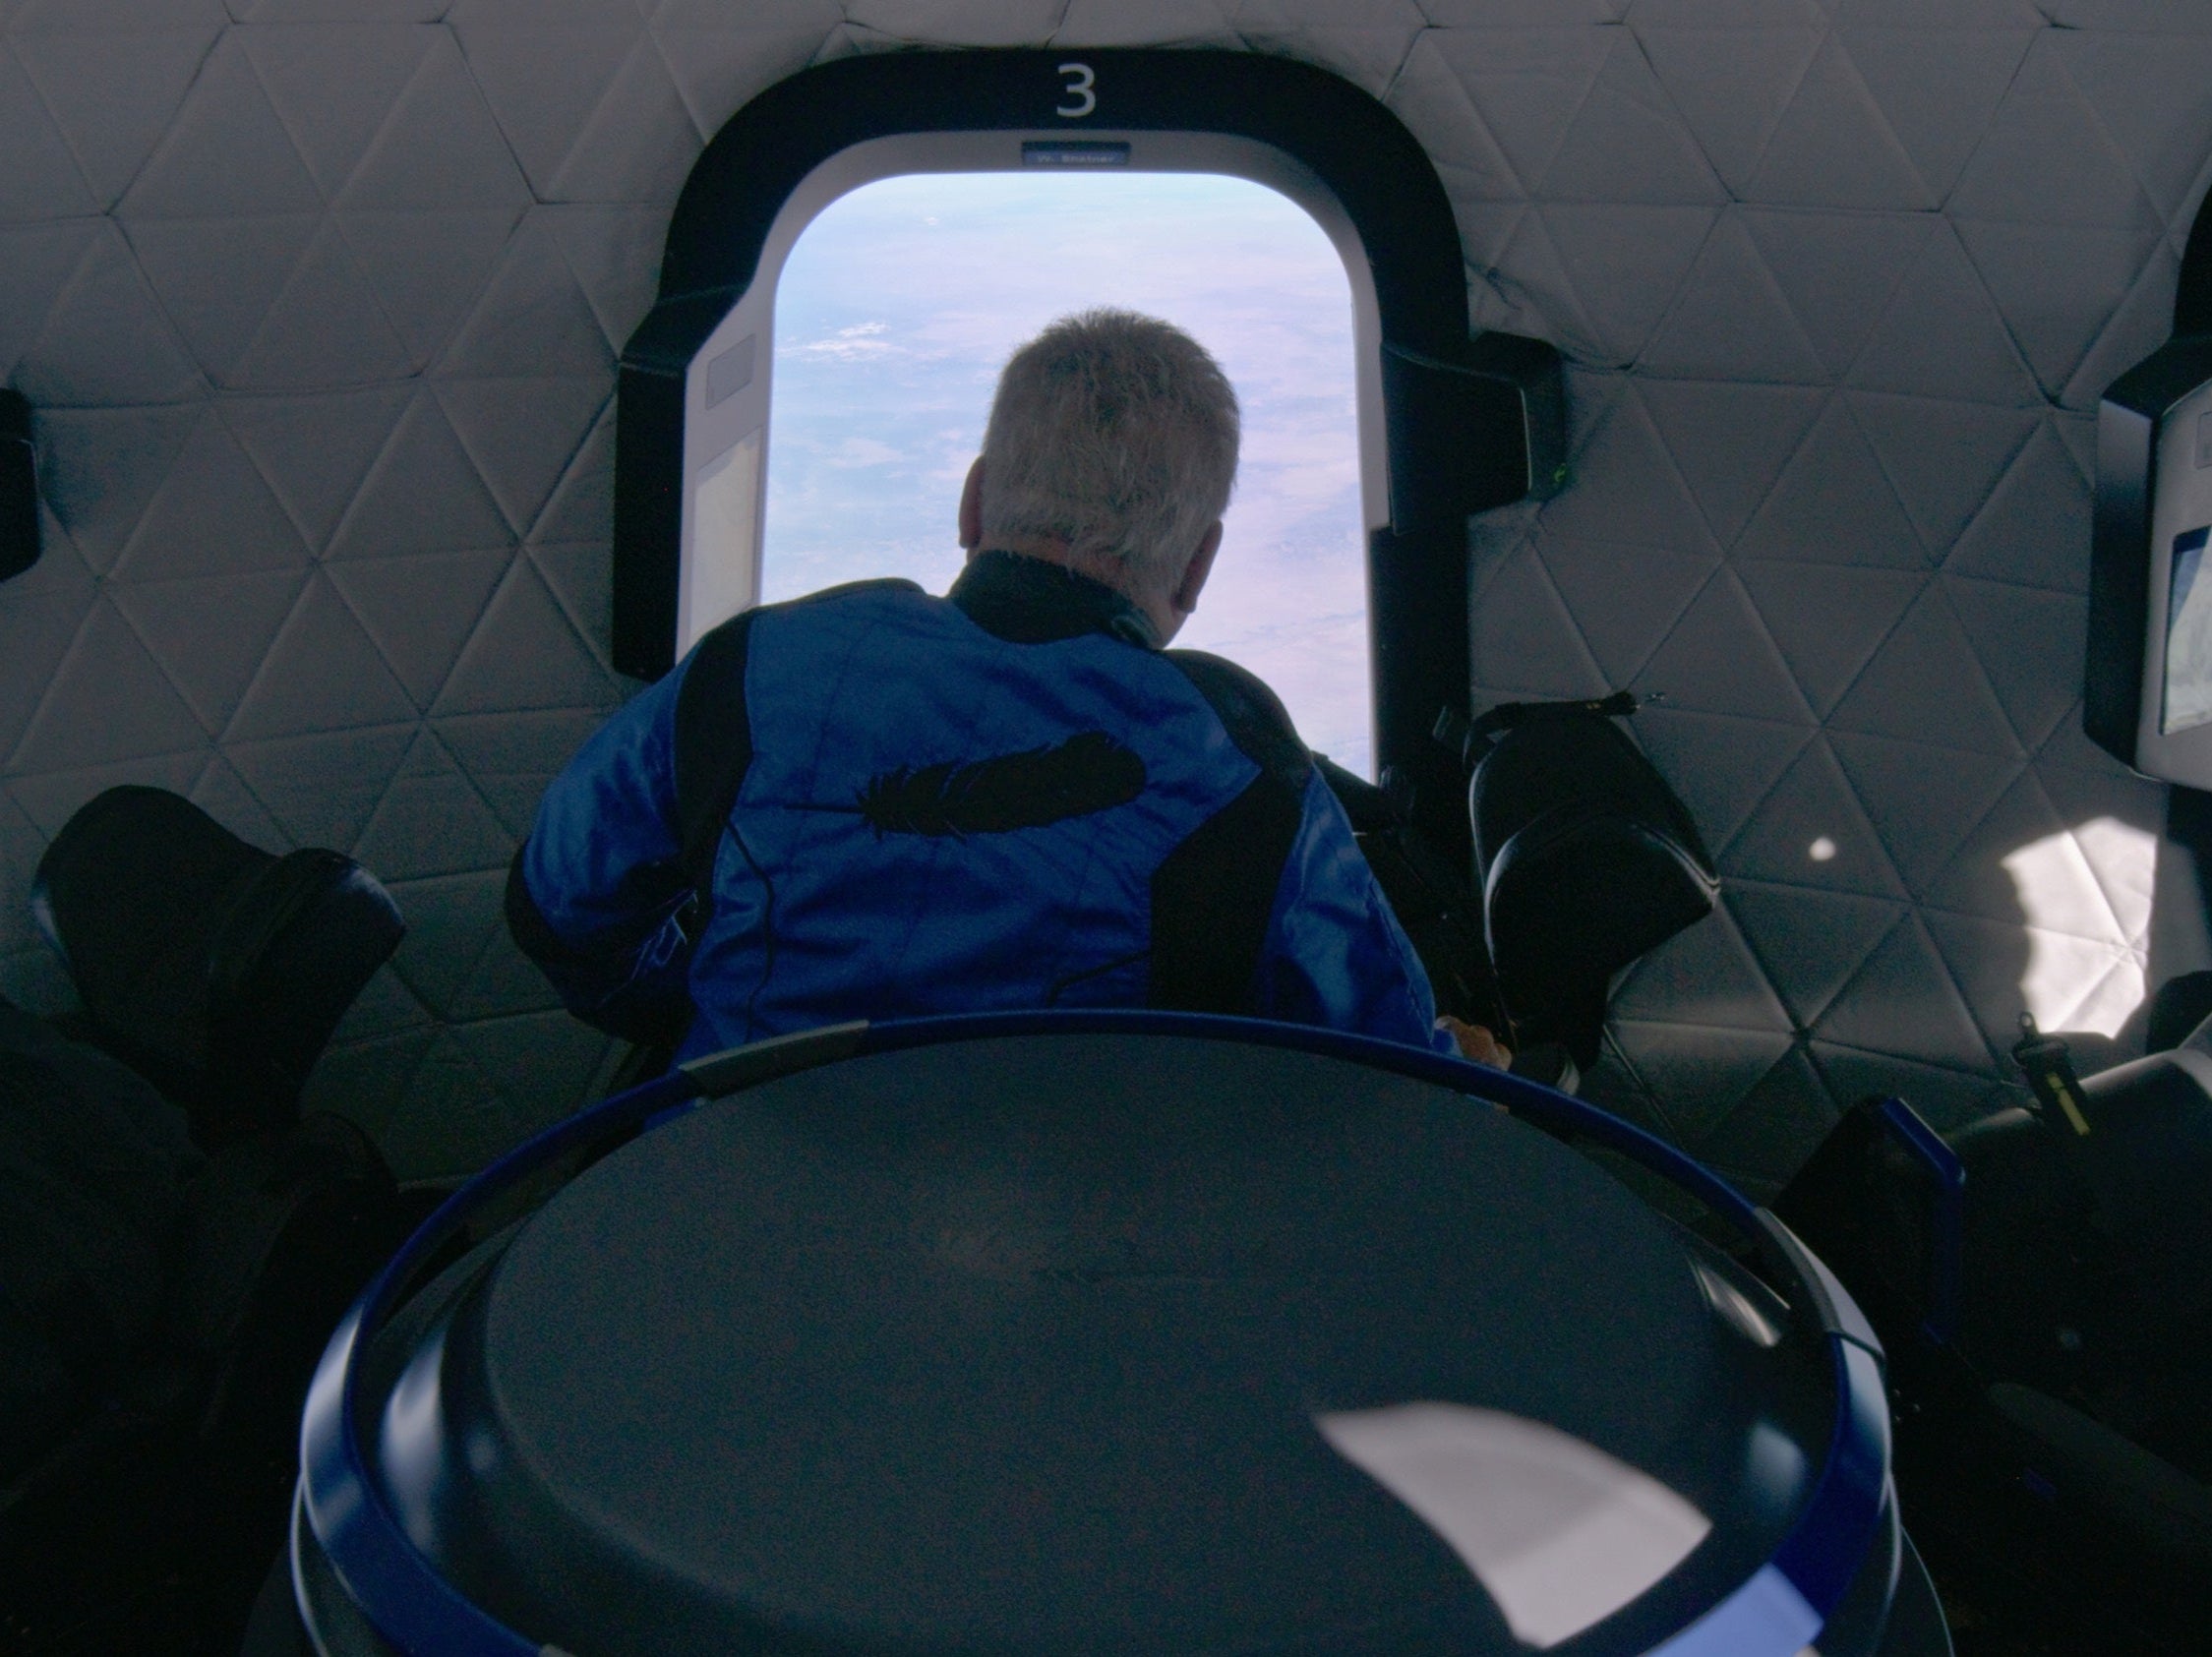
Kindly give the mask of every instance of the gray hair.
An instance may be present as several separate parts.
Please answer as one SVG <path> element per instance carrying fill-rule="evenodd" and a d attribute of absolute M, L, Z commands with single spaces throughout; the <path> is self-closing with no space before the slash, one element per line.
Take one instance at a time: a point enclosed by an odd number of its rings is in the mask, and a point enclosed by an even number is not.
<path fill-rule="evenodd" d="M 1113 562 L 1147 582 L 1176 580 L 1210 524 L 1222 515 L 1234 484 L 1240 414 L 1234 390 L 1212 357 L 1193 338 L 1165 322 L 1126 311 L 1098 308 L 1060 319 L 1013 354 L 1001 374 L 985 440 L 982 513 L 985 538 L 1051 538 L 1066 542 L 1078 562 Z"/>

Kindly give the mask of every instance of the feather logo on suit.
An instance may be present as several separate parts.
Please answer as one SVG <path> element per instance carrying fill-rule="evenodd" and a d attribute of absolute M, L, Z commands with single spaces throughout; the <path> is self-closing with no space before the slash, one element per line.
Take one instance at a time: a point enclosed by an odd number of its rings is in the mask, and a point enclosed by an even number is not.
<path fill-rule="evenodd" d="M 1090 731 L 1053 744 L 973 761 L 949 761 L 922 767 L 898 767 L 873 777 L 861 791 L 854 808 L 881 836 L 894 833 L 959 838 L 1036 828 L 1127 803 L 1140 796 L 1148 776 L 1141 756 L 1104 732 Z"/>

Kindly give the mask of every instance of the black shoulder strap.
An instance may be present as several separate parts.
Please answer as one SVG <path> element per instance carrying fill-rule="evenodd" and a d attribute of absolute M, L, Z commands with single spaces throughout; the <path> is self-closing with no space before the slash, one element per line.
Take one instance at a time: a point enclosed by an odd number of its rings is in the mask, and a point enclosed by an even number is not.
<path fill-rule="evenodd" d="M 722 831 L 734 809 L 753 753 L 746 697 L 746 670 L 750 627 L 756 611 L 747 611 L 716 627 L 697 645 L 679 692 L 674 724 L 674 759 L 676 809 L 681 867 L 697 896 L 702 913 L 694 919 L 693 937 L 711 900 L 712 873 Z"/>
<path fill-rule="evenodd" d="M 1252 989 L 1282 873 L 1300 825 L 1313 762 L 1281 703 L 1263 681 L 1229 662 L 1195 651 L 1163 652 L 1204 696 L 1239 749 L 1261 769 L 1258 777 L 1165 858 L 1152 880 L 1151 1005 L 1178 1010 L 1245 1014 L 1252 1011 Z"/>

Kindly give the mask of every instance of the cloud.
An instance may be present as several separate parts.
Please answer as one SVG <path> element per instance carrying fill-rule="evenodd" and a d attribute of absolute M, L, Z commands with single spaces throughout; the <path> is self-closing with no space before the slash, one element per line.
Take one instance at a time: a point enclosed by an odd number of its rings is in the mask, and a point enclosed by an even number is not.
<path fill-rule="evenodd" d="M 880 322 L 866 322 L 840 328 L 829 335 L 803 345 L 785 348 L 785 355 L 807 358 L 817 358 L 848 362 L 902 355 L 902 348 L 880 337 L 888 331 L 888 325 Z"/>
<path fill-rule="evenodd" d="M 823 459 L 825 464 L 841 468 L 870 467 L 908 459 L 908 455 L 901 449 L 865 436 L 857 436 L 848 439 Z"/>

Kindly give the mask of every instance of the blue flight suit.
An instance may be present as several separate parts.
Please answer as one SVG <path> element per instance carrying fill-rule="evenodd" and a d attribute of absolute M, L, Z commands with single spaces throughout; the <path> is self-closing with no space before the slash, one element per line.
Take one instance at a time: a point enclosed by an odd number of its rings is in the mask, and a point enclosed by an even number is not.
<path fill-rule="evenodd" d="M 1041 561 L 992 551 L 975 559 L 944 599 L 902 581 L 867 582 L 748 612 L 724 624 L 594 736 L 548 791 L 507 887 L 509 925 L 574 1013 L 619 1035 L 676 1040 L 678 1060 L 838 1020 L 1053 1007 L 1166 1007 L 1308 1023 L 1447 1051 L 1426 975 L 1356 846 L 1345 815 L 1266 685 L 1227 662 L 1161 649 L 1145 616 L 1108 587 Z"/>

